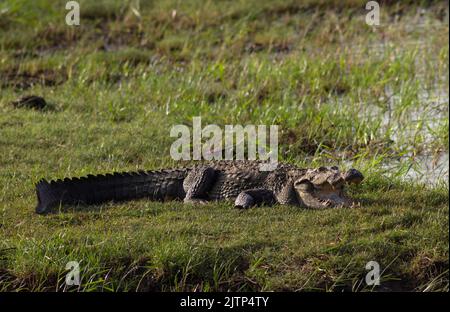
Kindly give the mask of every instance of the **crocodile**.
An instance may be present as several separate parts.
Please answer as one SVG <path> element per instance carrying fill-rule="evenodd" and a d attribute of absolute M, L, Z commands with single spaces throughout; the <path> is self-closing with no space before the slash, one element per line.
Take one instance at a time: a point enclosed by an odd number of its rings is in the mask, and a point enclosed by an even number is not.
<path fill-rule="evenodd" d="M 316 209 L 331 207 L 344 207 L 354 205 L 353 201 L 344 194 L 344 185 L 352 183 L 360 183 L 364 177 L 357 169 L 351 169 L 341 173 L 337 166 L 308 169 L 300 168 L 294 165 L 285 163 L 279 163 L 274 171 L 260 171 L 261 161 L 212 161 L 188 165 L 184 167 L 149 171 L 125 172 L 118 172 L 110 174 L 90 175 L 78 178 L 68 178 L 49 181 L 42 179 L 36 184 L 37 202 L 36 213 L 43 214 L 55 211 L 54 207 L 60 207 L 64 205 L 84 205 L 99 204 L 111 201 L 123 201 L 144 198 L 157 201 L 178 200 L 188 203 L 194 203 L 203 204 L 212 201 L 233 200 L 236 208 L 246 209 L 255 206 L 281 204 Z"/>

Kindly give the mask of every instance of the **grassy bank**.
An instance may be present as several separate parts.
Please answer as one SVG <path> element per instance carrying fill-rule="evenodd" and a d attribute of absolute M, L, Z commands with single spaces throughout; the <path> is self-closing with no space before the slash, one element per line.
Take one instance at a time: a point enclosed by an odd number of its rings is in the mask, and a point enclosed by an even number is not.
<path fill-rule="evenodd" d="M 65 24 L 65 1 L 32 0 L 0 2 L 0 290 L 205 290 L 373 290 L 364 282 L 367 261 L 378 261 L 383 271 L 381 285 L 374 290 L 448 290 L 448 191 L 447 176 L 434 176 L 432 185 L 420 178 L 438 170 L 424 170 L 421 161 L 433 162 L 448 151 L 448 4 L 439 1 L 420 4 L 381 4 L 381 26 L 366 26 L 364 1 L 250 1 L 226 2 L 166 1 L 158 4 L 147 1 L 81 1 L 81 26 L 70 27 Z M 154 203 L 143 201 L 101 206 L 42 217 L 34 214 L 35 196 L 33 184 L 42 177 L 53 178 L 177 165 L 170 157 L 170 127 L 176 124 L 192 125 L 192 116 L 201 116 L 203 124 L 280 124 L 280 159 L 303 166 L 334 165 L 359 168 L 367 177 L 363 184 L 349 191 L 362 204 L 360 208 L 314 211 L 281 206 L 238 212 L 225 203 L 197 207 L 176 203 Z M 21 96 L 31 94 L 43 96 L 50 104 L 43 111 L 15 108 L 9 103 Z M 65 286 L 66 262 L 80 261 L 82 284 L 79 288 Z M 408 174 L 415 169 L 415 180 Z"/>

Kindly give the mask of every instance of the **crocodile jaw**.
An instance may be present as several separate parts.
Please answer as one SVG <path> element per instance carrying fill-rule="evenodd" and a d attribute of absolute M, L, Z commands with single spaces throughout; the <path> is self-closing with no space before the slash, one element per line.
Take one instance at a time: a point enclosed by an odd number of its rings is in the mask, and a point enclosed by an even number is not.
<path fill-rule="evenodd" d="M 301 203 L 306 207 L 316 209 L 338 207 L 348 207 L 354 205 L 354 202 L 344 195 L 344 185 L 353 183 L 358 184 L 365 178 L 360 172 L 354 169 L 351 169 L 343 173 L 339 172 L 337 167 L 326 168 L 322 167 L 321 168 L 308 171 L 305 175 L 294 183 L 294 188 Z"/>

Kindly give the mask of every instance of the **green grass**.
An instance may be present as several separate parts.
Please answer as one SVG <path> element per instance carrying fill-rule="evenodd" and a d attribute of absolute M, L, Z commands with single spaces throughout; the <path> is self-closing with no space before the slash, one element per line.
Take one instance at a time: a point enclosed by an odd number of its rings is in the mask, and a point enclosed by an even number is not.
<path fill-rule="evenodd" d="M 81 26 L 65 26 L 65 1 L 8 1 L 0 2 L 0 290 L 62 291 L 183 290 L 301 290 L 358 291 L 383 290 L 448 291 L 448 201 L 448 176 L 436 176 L 432 185 L 408 179 L 407 172 L 422 159 L 448 153 L 448 6 L 443 2 L 382 5 L 381 26 L 373 29 L 364 23 L 365 1 L 205 1 L 81 1 Z M 46 216 L 35 215 L 34 183 L 43 177 L 51 178 L 179 165 L 169 157 L 171 125 L 191 123 L 192 116 L 201 116 L 203 124 L 280 124 L 280 159 L 303 166 L 334 165 L 358 167 L 366 176 L 365 182 L 349 192 L 362 203 L 360 208 L 316 211 L 277 206 L 238 212 L 227 203 L 202 206 L 136 201 L 123 204 L 110 204 Z M 18 109 L 9 104 L 22 95 L 42 95 L 50 104 L 45 111 Z M 384 271 L 379 288 L 365 285 L 366 262 L 376 260 Z M 73 260 L 80 261 L 82 284 L 79 288 L 65 285 L 66 263 Z"/>

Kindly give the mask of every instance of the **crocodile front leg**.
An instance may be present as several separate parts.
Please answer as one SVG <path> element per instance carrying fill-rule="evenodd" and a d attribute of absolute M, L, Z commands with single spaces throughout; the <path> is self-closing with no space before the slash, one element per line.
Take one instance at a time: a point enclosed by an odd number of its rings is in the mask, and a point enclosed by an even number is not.
<path fill-rule="evenodd" d="M 278 202 L 276 199 L 273 192 L 267 189 L 259 188 L 261 189 L 251 189 L 241 192 L 238 196 L 235 201 L 235 208 L 243 209 L 247 209 L 253 206 L 266 205 L 272 205 Z"/>
<path fill-rule="evenodd" d="M 216 177 L 216 170 L 210 167 L 203 167 L 199 168 L 196 168 L 191 171 L 185 179 L 183 185 L 186 195 L 183 202 L 190 203 L 206 203 L 208 194 L 207 194 L 213 185 L 215 181 Z"/>

